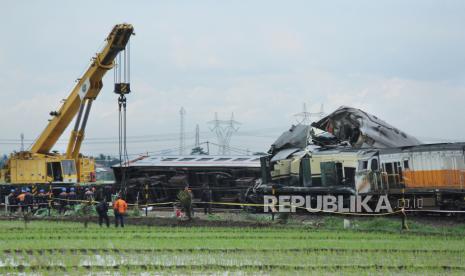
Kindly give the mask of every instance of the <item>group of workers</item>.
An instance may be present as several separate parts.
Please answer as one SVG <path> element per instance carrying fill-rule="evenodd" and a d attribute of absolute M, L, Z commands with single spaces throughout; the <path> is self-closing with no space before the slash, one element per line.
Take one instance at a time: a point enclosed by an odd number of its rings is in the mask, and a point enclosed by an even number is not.
<path fill-rule="evenodd" d="M 33 211 L 35 206 L 42 208 L 47 206 L 48 194 L 46 194 L 44 190 L 40 190 L 40 193 L 34 196 L 31 192 L 30 188 L 22 188 L 21 190 L 17 189 L 11 189 L 7 197 L 8 199 L 8 208 L 11 213 L 13 213 L 20 209 L 23 212 Z"/>
<path fill-rule="evenodd" d="M 73 206 L 79 203 L 79 202 L 88 201 L 92 202 L 94 199 L 95 188 L 85 188 L 85 189 L 84 193 L 78 196 L 75 190 L 75 188 L 71 187 L 68 192 L 66 188 L 62 188 L 60 194 L 59 194 L 57 199 L 59 202 L 60 207 L 59 210 L 60 213 L 64 213 L 67 209 L 67 205 L 72 206 Z"/>
<path fill-rule="evenodd" d="M 13 189 L 11 190 L 9 196 L 8 194 L 8 199 L 9 211 L 11 212 L 15 212 L 19 209 L 24 212 L 31 211 L 32 211 L 34 202 L 34 197 L 29 188 L 22 188 L 19 193 L 17 190 Z"/>
<path fill-rule="evenodd" d="M 62 188 L 58 194 L 42 189 L 35 195 L 32 194 L 30 188 L 21 188 L 21 190 L 13 188 L 8 196 L 8 208 L 11 213 L 17 212 L 19 209 L 23 212 L 30 212 L 34 211 L 34 206 L 38 209 L 45 208 L 54 208 L 58 209 L 60 214 L 64 214 L 70 205 L 71 207 L 80 203 L 86 203 L 94 205 L 95 201 L 94 202 L 95 187 L 91 188 L 85 188 L 77 193 L 75 187 L 66 188 Z M 113 208 L 115 219 L 115 227 L 119 226 L 124 227 L 124 217 L 126 213 L 128 204 L 119 195 L 117 199 L 113 202 Z M 102 226 L 104 222 L 108 228 L 110 224 L 108 213 L 108 203 L 104 200 L 102 200 L 95 205 L 95 209 L 99 217 L 99 225 Z M 212 191 L 205 186 L 201 193 L 202 206 L 205 214 L 211 213 L 211 209 Z M 188 208 L 182 208 L 189 216 L 193 215 L 192 201 L 193 197 L 193 193 L 189 186 L 186 186 L 184 190 L 188 194 L 190 199 Z"/>
<path fill-rule="evenodd" d="M 32 195 L 30 188 L 26 187 L 21 189 L 11 189 L 10 193 L 8 196 L 8 209 L 12 214 L 20 210 L 23 212 L 33 212 L 35 207 L 38 209 L 45 208 L 58 208 L 60 214 L 64 213 L 68 206 L 73 206 L 80 203 L 88 202 L 91 204 L 95 203 L 94 198 L 95 188 L 85 188 L 83 193 L 76 193 L 75 188 L 62 188 L 59 194 L 55 197 L 51 191 L 47 192 L 43 189 L 40 189 L 36 195 Z M 124 219 L 127 209 L 127 204 L 120 194 L 113 204 L 113 209 L 115 217 L 115 227 L 119 226 L 124 227 Z M 95 206 L 97 213 L 99 216 L 99 224 L 101 227 L 104 221 L 108 228 L 109 227 L 108 204 L 104 199 Z"/>
<path fill-rule="evenodd" d="M 7 197 L 8 201 L 8 208 L 11 213 L 21 210 L 23 212 L 34 211 L 35 208 L 39 209 L 44 208 L 58 208 L 60 213 L 64 213 L 67 206 L 73 206 L 82 200 L 93 200 L 94 193 L 94 189 L 90 188 L 86 188 L 84 193 L 77 194 L 75 188 L 61 188 L 60 192 L 56 198 L 52 191 L 47 192 L 41 188 L 37 194 L 32 194 L 30 188 L 26 187 L 19 189 L 11 189 Z"/>
<path fill-rule="evenodd" d="M 127 204 L 125 200 L 123 200 L 121 196 L 118 196 L 117 200 L 113 203 L 113 208 L 115 219 L 115 227 L 119 226 L 124 227 L 124 217 L 126 213 L 127 209 Z M 100 201 L 96 206 L 96 210 L 99 217 L 99 224 L 101 227 L 104 221 L 105 221 L 106 226 L 109 227 L 110 225 L 108 214 L 108 205 L 106 201 Z"/>

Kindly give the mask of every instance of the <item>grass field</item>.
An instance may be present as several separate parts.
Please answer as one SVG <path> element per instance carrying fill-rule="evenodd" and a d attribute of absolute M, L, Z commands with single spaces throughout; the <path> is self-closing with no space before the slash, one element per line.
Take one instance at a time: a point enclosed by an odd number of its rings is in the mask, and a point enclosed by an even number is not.
<path fill-rule="evenodd" d="M 57 273 L 78 274 L 137 274 L 157 271 L 163 274 L 222 274 L 226 271 L 233 275 L 256 274 L 342 274 L 419 274 L 423 275 L 452 274 L 463 275 L 465 271 L 465 237 L 456 233 L 442 233 L 420 234 L 314 229 L 306 227 L 275 227 L 253 228 L 223 227 L 163 227 L 129 226 L 124 229 L 100 228 L 94 224 L 85 229 L 81 223 L 33 221 L 26 226 L 20 221 L 0 221 L 0 274 L 17 273 L 21 272 L 53 275 Z"/>

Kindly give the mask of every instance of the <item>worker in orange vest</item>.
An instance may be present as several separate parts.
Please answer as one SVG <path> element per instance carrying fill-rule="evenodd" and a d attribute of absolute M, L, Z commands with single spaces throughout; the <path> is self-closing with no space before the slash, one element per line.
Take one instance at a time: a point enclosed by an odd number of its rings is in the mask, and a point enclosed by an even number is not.
<path fill-rule="evenodd" d="M 23 187 L 23 189 L 21 189 L 21 193 L 17 196 L 17 200 L 18 204 L 21 208 L 22 213 L 23 212 L 26 210 L 25 201 L 26 191 Z"/>
<path fill-rule="evenodd" d="M 127 203 L 122 199 L 121 195 L 119 195 L 117 200 L 114 202 L 113 206 L 115 218 L 115 227 L 118 227 L 119 223 L 121 224 L 121 227 L 124 227 L 124 216 L 127 210 Z"/>

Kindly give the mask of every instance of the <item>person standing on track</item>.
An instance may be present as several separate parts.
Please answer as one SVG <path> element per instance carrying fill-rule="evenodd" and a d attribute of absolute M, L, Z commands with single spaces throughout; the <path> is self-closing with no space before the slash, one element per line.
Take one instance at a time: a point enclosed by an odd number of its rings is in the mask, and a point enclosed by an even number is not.
<path fill-rule="evenodd" d="M 113 206 L 115 218 L 115 227 L 118 227 L 119 223 L 121 224 L 121 227 L 124 227 L 124 216 L 127 210 L 127 203 L 122 199 L 121 195 L 119 195 L 117 200 L 114 202 Z"/>

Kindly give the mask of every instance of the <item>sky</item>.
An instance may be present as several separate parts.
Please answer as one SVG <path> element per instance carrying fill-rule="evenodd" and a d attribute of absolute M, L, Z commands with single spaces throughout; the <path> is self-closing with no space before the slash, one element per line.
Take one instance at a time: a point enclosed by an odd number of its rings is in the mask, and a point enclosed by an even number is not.
<path fill-rule="evenodd" d="M 135 154 L 179 147 L 180 108 L 185 107 L 186 145 L 194 144 L 195 125 L 199 124 L 201 141 L 217 142 L 210 122 L 217 111 L 219 119 L 228 120 L 233 112 L 235 120 L 241 123 L 231 139 L 231 147 L 252 151 L 266 151 L 279 134 L 297 122 L 295 114 L 301 112 L 304 102 L 310 112 L 318 112 L 322 103 L 328 113 L 343 105 L 361 108 L 425 142 L 465 141 L 465 130 L 462 120 L 465 116 L 465 1 L 382 1 L 226 1 L 68 1 L 45 1 L 2 1 L 0 57 L 0 154 L 20 149 L 19 134 L 24 133 L 27 148 L 46 126 L 50 111 L 58 109 L 61 100 L 67 97 L 114 25 L 125 22 L 133 24 L 136 35 L 131 38 L 131 80 L 132 94 L 128 95 L 128 153 Z M 118 152 L 117 96 L 113 93 L 113 77 L 111 72 L 103 79 L 104 87 L 92 108 L 82 151 L 87 154 L 114 154 Z M 63 152 L 69 135 L 69 128 L 54 148 Z"/>

